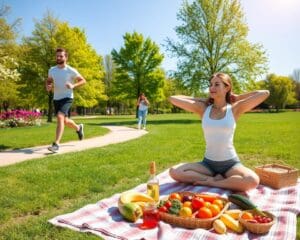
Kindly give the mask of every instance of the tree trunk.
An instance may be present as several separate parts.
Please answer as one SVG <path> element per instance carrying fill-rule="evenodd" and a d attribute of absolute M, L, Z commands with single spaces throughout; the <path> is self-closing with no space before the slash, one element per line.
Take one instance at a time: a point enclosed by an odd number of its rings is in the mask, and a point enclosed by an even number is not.
<path fill-rule="evenodd" d="M 52 122 L 53 110 L 53 94 L 51 91 L 48 95 L 48 109 L 47 122 Z"/>
<path fill-rule="evenodd" d="M 7 101 L 3 101 L 3 107 L 5 112 L 7 112 L 9 107 L 9 102 Z"/>

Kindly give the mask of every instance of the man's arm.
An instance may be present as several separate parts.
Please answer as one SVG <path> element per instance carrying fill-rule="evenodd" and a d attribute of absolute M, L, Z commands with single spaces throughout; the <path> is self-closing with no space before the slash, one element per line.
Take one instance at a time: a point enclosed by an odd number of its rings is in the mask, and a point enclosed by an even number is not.
<path fill-rule="evenodd" d="M 85 78 L 81 77 L 83 76 L 79 76 L 75 78 L 76 82 L 76 83 L 73 84 L 69 82 L 66 84 L 66 87 L 70 89 L 73 89 L 80 86 L 85 84 L 86 82 Z"/>
<path fill-rule="evenodd" d="M 52 91 L 53 87 L 53 80 L 50 76 L 46 79 L 45 84 L 46 89 L 48 92 Z"/>

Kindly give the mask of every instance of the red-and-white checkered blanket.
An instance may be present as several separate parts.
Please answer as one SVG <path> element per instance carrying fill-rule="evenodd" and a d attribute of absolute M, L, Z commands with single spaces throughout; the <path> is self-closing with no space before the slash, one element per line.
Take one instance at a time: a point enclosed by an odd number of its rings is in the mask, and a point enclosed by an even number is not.
<path fill-rule="evenodd" d="M 258 235 L 252 234 L 246 231 L 242 234 L 238 234 L 228 231 L 227 235 L 220 235 L 211 230 L 198 229 L 192 230 L 172 226 L 161 221 L 156 229 L 142 230 L 138 226 L 142 221 L 141 219 L 134 223 L 127 222 L 123 219 L 118 210 L 117 204 L 120 194 L 116 194 L 111 197 L 86 206 L 74 212 L 67 214 L 58 216 L 48 221 L 57 226 L 66 227 L 81 232 L 90 232 L 108 240 L 113 240 L 117 239 L 126 240 L 139 240 L 143 239 L 150 240 L 174 240 L 178 239 L 182 240 L 205 239 L 210 240 L 221 239 L 225 240 L 232 239 L 237 240 L 252 239 L 281 240 L 296 239 L 296 230 L 297 216 L 300 212 L 300 180 L 297 185 L 292 187 L 283 188 L 279 190 L 274 190 L 268 187 L 261 185 L 257 188 L 247 192 L 250 199 L 261 209 L 269 211 L 275 215 L 277 220 L 267 235 Z M 166 196 L 172 192 L 181 191 L 206 192 L 210 192 L 219 194 L 224 197 L 232 192 L 223 189 L 183 184 L 172 181 L 167 170 L 158 175 L 160 182 L 160 190 L 161 196 Z M 141 184 L 132 190 L 142 192 L 146 192 L 146 184 Z"/>

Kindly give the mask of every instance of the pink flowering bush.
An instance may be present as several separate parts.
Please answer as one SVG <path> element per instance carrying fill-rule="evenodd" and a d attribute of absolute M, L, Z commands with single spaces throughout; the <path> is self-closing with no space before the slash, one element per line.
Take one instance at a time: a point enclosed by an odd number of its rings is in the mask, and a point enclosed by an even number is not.
<path fill-rule="evenodd" d="M 23 110 L 15 110 L 11 111 L 3 112 L 0 116 L 0 128 L 11 127 L 18 127 L 29 126 L 40 125 L 41 123 L 41 114 L 42 113 Z"/>

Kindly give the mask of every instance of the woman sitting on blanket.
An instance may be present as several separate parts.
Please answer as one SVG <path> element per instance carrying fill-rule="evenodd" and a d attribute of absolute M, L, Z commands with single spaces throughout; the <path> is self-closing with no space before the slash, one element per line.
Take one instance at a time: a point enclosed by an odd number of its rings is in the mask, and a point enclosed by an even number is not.
<path fill-rule="evenodd" d="M 209 99 L 205 100 L 181 95 L 170 97 L 170 102 L 174 105 L 185 110 L 198 114 L 202 120 L 202 126 L 206 143 L 206 149 L 203 161 L 194 163 L 188 163 L 175 168 L 170 168 L 170 176 L 175 180 L 180 182 L 191 183 L 195 185 L 202 185 L 223 188 L 238 191 L 245 191 L 256 187 L 259 183 L 259 177 L 250 169 L 242 165 L 233 146 L 233 138 L 236 125 L 236 122 L 242 114 L 252 109 L 264 101 L 269 95 L 269 90 L 259 90 L 239 95 L 232 94 L 232 85 L 230 77 L 226 74 L 222 73 L 216 73 L 210 78 Z"/>

